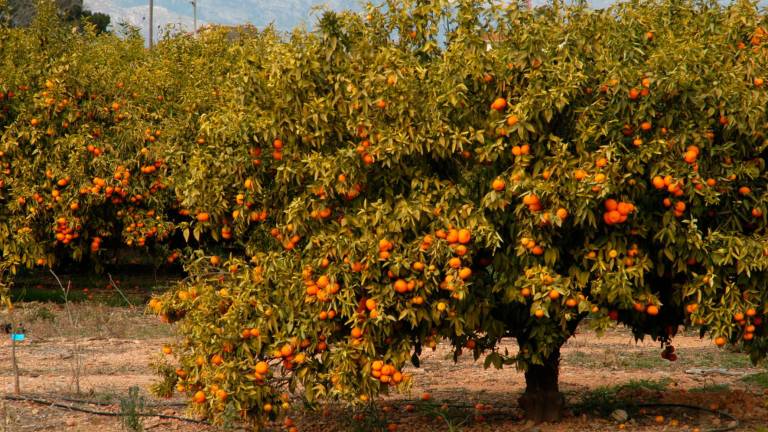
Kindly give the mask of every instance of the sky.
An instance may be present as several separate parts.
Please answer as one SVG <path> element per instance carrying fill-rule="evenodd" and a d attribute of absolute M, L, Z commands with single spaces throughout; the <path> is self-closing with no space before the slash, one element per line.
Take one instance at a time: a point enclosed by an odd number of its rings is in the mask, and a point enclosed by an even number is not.
<path fill-rule="evenodd" d="M 301 25 L 309 26 L 314 23 L 317 14 L 312 7 L 325 6 L 335 10 L 350 9 L 361 9 L 358 0 L 198 0 L 198 24 L 202 25 L 207 23 L 232 25 L 241 24 L 251 24 L 262 27 L 272 23 L 280 30 L 289 30 Z M 85 7 L 93 11 L 107 13 L 112 17 L 113 24 L 124 21 L 141 28 L 142 34 L 147 35 L 148 19 L 148 0 L 84 0 Z M 193 8 L 189 0 L 154 0 L 154 17 L 156 25 L 162 28 L 169 24 L 185 31 L 191 31 L 193 27 Z M 599 8 L 611 5 L 611 0 L 591 0 L 592 7 Z M 534 5 L 546 4 L 546 0 L 533 0 Z M 768 5 L 768 0 L 761 0 L 760 5 Z"/>

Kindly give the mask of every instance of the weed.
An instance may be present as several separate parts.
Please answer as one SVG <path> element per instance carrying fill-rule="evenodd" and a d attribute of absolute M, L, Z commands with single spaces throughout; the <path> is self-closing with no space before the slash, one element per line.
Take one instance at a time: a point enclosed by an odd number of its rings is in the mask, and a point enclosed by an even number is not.
<path fill-rule="evenodd" d="M 578 403 L 574 404 L 573 408 L 576 413 L 594 413 L 605 417 L 615 410 L 620 408 L 625 409 L 637 400 L 637 392 L 657 392 L 662 391 L 668 387 L 671 382 L 668 378 L 656 381 L 648 380 L 632 380 L 628 383 L 615 386 L 605 386 L 599 387 L 585 394 Z"/>
<path fill-rule="evenodd" d="M 141 415 L 144 411 L 145 403 L 144 397 L 139 395 L 139 386 L 131 386 L 128 391 L 128 396 L 120 399 L 120 417 L 123 428 L 127 431 L 132 432 L 142 432 L 144 429 Z"/>
<path fill-rule="evenodd" d="M 742 379 L 743 382 L 757 385 L 764 388 L 768 388 L 768 372 L 763 372 L 761 373 L 751 374 L 744 377 Z"/>
<path fill-rule="evenodd" d="M 694 393 L 714 393 L 725 392 L 730 391 L 730 386 L 727 384 L 721 383 L 719 384 L 711 384 L 693 388 L 690 389 L 689 392 Z"/>

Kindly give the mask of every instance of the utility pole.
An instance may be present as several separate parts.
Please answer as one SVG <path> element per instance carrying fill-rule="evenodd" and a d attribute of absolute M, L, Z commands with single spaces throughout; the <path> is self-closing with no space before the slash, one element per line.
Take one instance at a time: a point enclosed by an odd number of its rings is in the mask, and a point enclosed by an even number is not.
<path fill-rule="evenodd" d="M 149 0 L 149 48 L 153 48 L 153 32 L 154 22 L 153 18 L 154 0 Z"/>
<path fill-rule="evenodd" d="M 190 0 L 191 5 L 192 3 L 193 9 L 193 35 L 195 35 L 196 37 L 197 31 L 197 0 Z"/>

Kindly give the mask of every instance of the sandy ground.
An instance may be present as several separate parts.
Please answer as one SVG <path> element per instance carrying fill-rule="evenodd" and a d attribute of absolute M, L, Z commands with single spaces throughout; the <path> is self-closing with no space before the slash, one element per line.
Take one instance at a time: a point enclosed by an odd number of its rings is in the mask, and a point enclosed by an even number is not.
<path fill-rule="evenodd" d="M 321 412 L 298 413 L 293 418 L 301 431 L 380 431 L 392 422 L 402 431 L 456 430 L 467 431 L 594 431 L 619 430 L 620 426 L 606 413 L 600 415 L 589 402 L 604 394 L 612 404 L 619 398 L 640 401 L 687 404 L 724 411 L 741 420 L 737 430 L 768 432 L 768 384 L 753 382 L 743 377 L 766 372 L 764 367 L 753 367 L 743 355 L 716 349 L 709 340 L 702 340 L 692 335 L 680 336 L 673 342 L 681 359 L 673 363 L 661 359 L 659 346 L 649 341 L 636 343 L 628 332 L 619 328 L 600 337 L 586 329 L 564 347 L 560 381 L 570 408 L 566 420 L 555 425 L 532 426 L 521 420 L 516 400 L 524 386 L 523 376 L 512 368 L 500 370 L 484 369 L 481 361 L 475 362 L 466 354 L 455 364 L 445 346 L 423 356 L 421 369 L 410 369 L 416 381 L 411 394 L 396 395 L 379 402 L 377 412 L 367 413 L 362 420 L 340 407 L 330 407 Z M 181 399 L 157 400 L 148 395 L 148 388 L 156 378 L 148 363 L 172 337 L 171 328 L 136 310 L 86 303 L 73 306 L 71 322 L 62 306 L 32 303 L 17 308 L 13 320 L 25 322 L 29 338 L 18 347 L 22 393 L 61 403 L 70 403 L 66 399 L 91 400 L 100 404 L 76 404 L 91 410 L 116 412 L 129 387 L 138 386 L 155 412 L 171 415 L 187 416 Z M 122 426 L 116 417 L 87 414 L 30 402 L 0 400 L 0 432 L 49 431 L 122 431 Z M 649 407 L 632 413 L 632 419 L 622 427 L 626 430 L 648 431 L 708 429 L 729 424 L 728 419 L 689 409 Z M 144 431 L 206 431 L 219 429 L 203 425 L 150 417 L 143 420 Z M 10 366 L 10 341 L 4 336 L 0 351 L 0 386 L 6 396 L 13 392 L 13 377 Z M 80 380 L 81 396 L 74 395 L 71 351 L 75 334 L 85 361 Z M 606 387 L 633 383 L 617 393 L 606 393 Z M 427 403 L 419 400 L 422 392 L 429 392 L 433 399 Z M 514 353 L 516 347 L 511 342 L 505 348 Z M 10 317 L 0 315 L 0 321 L 7 322 Z M 661 423 L 656 422 L 658 414 L 665 417 Z M 273 430 L 287 430 L 276 425 Z"/>

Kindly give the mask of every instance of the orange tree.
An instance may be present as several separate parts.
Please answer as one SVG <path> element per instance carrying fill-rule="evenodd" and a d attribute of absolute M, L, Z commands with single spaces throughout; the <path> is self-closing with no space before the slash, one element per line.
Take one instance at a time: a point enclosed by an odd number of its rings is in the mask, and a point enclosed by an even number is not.
<path fill-rule="evenodd" d="M 34 24 L 26 29 L 0 27 L 0 53 L 4 70 L 0 78 L 0 126 L 3 130 L 0 145 L 0 243 L 4 252 L 0 267 L 3 286 L 7 286 L 18 269 L 39 266 L 58 266 L 74 261 L 84 261 L 98 267 L 113 261 L 119 248 L 130 246 L 150 251 L 162 263 L 176 260 L 181 254 L 172 238 L 180 217 L 176 196 L 167 179 L 170 174 L 164 155 L 180 144 L 167 140 L 165 128 L 184 127 L 195 106 L 176 99 L 182 75 L 191 82 L 209 77 L 215 65 L 198 61 L 196 66 L 176 61 L 179 54 L 171 49 L 164 57 L 147 56 L 141 38 L 129 33 L 123 40 L 108 34 L 99 34 L 92 25 L 77 33 L 60 21 L 51 2 L 41 1 Z"/>
<path fill-rule="evenodd" d="M 288 410 L 287 392 L 300 390 L 308 401 L 327 396 L 362 401 L 410 381 L 402 367 L 442 339 L 493 366 L 514 365 L 525 371 L 527 387 L 519 402 L 531 419 L 557 420 L 564 402 L 557 385 L 559 349 L 585 317 L 598 329 L 617 321 L 664 344 L 663 358 L 677 359 L 670 341 L 681 324 L 702 329 L 719 345 L 737 343 L 757 361 L 765 355 L 765 245 L 764 88 L 763 17 L 747 2 L 725 7 L 684 2 L 622 4 L 602 12 L 556 6 L 530 11 L 462 3 L 397 2 L 368 10 L 368 15 L 324 14 L 315 33 L 296 32 L 282 39 L 267 33 L 233 43 L 243 61 L 229 65 L 218 103 L 184 138 L 201 144 L 173 158 L 182 205 L 198 215 L 195 222 L 179 225 L 182 232 L 223 239 L 190 257 L 190 277 L 174 292 L 152 301 L 151 307 L 169 321 L 180 321 L 179 366 L 158 389 L 168 392 L 172 384 L 189 393 L 200 408 L 218 419 L 226 412 L 269 419 Z M 520 351 L 510 356 L 495 349 L 504 337 L 516 338 Z"/>
<path fill-rule="evenodd" d="M 766 58 L 762 17 L 749 2 L 727 6 L 682 1 L 625 3 L 604 11 L 557 5 L 532 11 L 469 2 L 391 1 L 365 15 L 324 13 L 315 32 L 209 30 L 196 39 L 177 36 L 146 52 L 133 40 L 74 33 L 51 25 L 3 32 L 4 86 L 25 86 L 36 92 L 9 104 L 4 121 L 0 227 L 4 265 L 53 265 L 64 257 L 94 257 L 125 244 L 183 257 L 189 275 L 175 290 L 150 301 L 150 308 L 168 322 L 177 322 L 181 337 L 156 392 L 187 392 L 195 408 L 218 421 L 238 415 L 263 421 L 287 414 L 292 391 L 310 402 L 333 397 L 362 403 L 391 388 L 406 389 L 412 381 L 404 367 L 441 340 L 496 367 L 512 364 L 525 372 L 527 387 L 519 403 L 534 420 L 557 420 L 564 404 L 557 383 L 559 349 L 586 317 L 598 330 L 619 322 L 666 345 L 661 355 L 673 361 L 677 355 L 669 343 L 681 324 L 710 334 L 717 345 L 737 344 L 757 362 L 766 354 L 765 225 L 766 181 L 764 151 Z M 78 101 L 70 113 L 78 127 L 64 132 L 57 106 L 63 100 Z M 503 338 L 514 338 L 521 349 L 511 355 L 496 348 Z M 113 200 L 117 186 L 127 194 Z"/>

